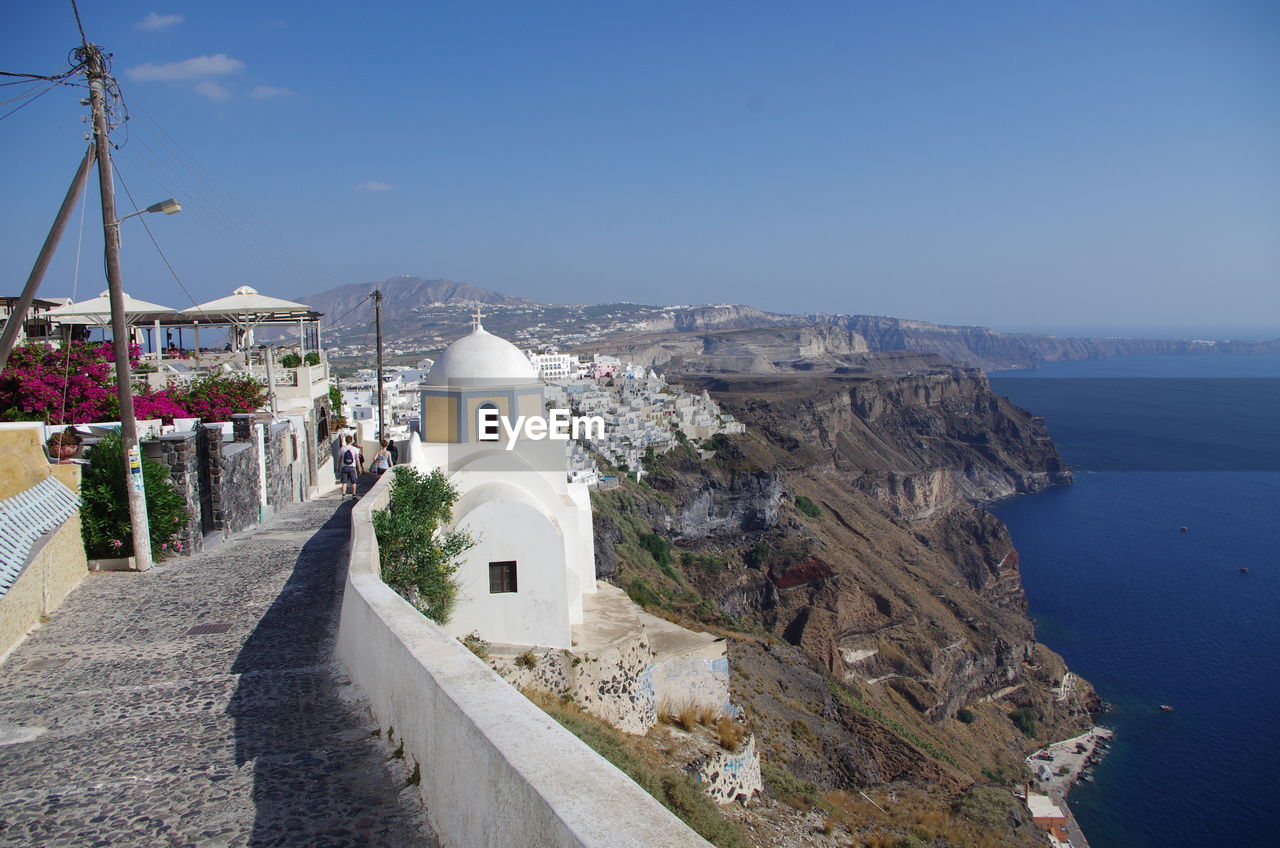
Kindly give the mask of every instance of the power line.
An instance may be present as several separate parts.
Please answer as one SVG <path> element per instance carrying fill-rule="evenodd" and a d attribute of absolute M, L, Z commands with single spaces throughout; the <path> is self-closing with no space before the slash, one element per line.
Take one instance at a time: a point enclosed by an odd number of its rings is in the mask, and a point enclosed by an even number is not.
<path fill-rule="evenodd" d="M 322 269 L 318 271 L 308 268 L 307 260 L 253 211 L 252 207 L 246 204 L 237 197 L 211 172 L 142 107 L 138 107 L 137 111 L 144 120 L 143 127 L 152 128 L 158 133 L 156 140 L 168 148 L 175 159 L 180 161 L 184 158 L 188 164 L 184 166 L 217 197 L 270 249 L 289 265 L 305 271 L 309 275 L 324 278 L 336 286 L 345 285 L 344 281 L 338 279 Z"/>
<path fill-rule="evenodd" d="M 139 138 L 138 143 L 132 149 L 133 153 L 148 161 L 156 170 L 168 172 L 168 182 L 158 178 L 126 151 L 120 151 L 124 157 L 144 171 L 158 185 L 171 193 L 177 188 L 190 209 L 216 232 L 251 259 L 257 262 L 274 274 L 290 276 L 292 272 L 287 263 L 281 263 L 256 241 L 252 233 L 244 230 L 218 205 L 192 184 L 179 175 L 172 164 L 163 158 Z"/>
<path fill-rule="evenodd" d="M 198 305 L 194 298 L 185 286 L 181 278 L 173 267 L 150 229 L 144 216 L 140 216 L 140 220 L 152 243 L 170 273 L 191 302 L 192 306 Z M 121 173 L 117 167 L 116 174 L 135 211 L 138 211 L 138 207 Z"/>
<path fill-rule="evenodd" d="M 6 119 L 14 114 L 42 97 L 63 83 L 54 83 L 38 93 L 29 97 L 26 101 L 16 107 L 3 115 L 0 115 L 0 121 Z"/>
<path fill-rule="evenodd" d="M 327 329 L 334 329 L 341 320 L 364 305 L 365 302 L 374 296 L 372 292 L 370 294 L 362 298 L 355 304 L 344 312 L 342 315 L 330 320 L 327 325 Z"/>

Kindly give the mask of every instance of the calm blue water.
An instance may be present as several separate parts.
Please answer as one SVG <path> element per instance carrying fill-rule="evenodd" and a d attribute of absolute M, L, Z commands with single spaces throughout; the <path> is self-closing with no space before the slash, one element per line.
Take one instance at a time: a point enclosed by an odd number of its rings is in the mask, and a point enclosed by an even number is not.
<path fill-rule="evenodd" d="M 1280 427 L 1280 356 L 1145 356 L 1084 363 L 1053 363 L 1037 372 L 991 375 L 996 390 L 1045 418 L 1067 461 L 1077 468 L 1120 468 L 1106 471 L 1077 471 L 1075 485 L 1001 504 L 994 510 L 1008 526 L 1021 556 L 1023 579 L 1040 639 L 1064 655 L 1071 667 L 1091 681 L 1113 708 L 1100 722 L 1119 731 L 1115 746 L 1096 770 L 1096 782 L 1075 788 L 1071 805 L 1094 848 L 1199 848 L 1280 845 L 1268 813 L 1280 788 L 1280 472 L 1249 470 L 1273 465 Z M 1229 457 L 1228 470 L 1199 471 L 1205 463 L 1178 454 L 1189 449 L 1201 457 Z M 1116 444 L 1130 445 L 1130 454 L 1116 454 Z"/>

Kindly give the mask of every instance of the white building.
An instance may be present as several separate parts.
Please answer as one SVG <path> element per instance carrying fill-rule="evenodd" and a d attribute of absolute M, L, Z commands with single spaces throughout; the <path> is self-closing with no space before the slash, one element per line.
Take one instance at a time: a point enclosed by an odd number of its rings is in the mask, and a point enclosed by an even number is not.
<path fill-rule="evenodd" d="M 422 450 L 413 450 L 412 462 L 420 470 L 444 469 L 460 494 L 453 515 L 453 528 L 468 532 L 478 543 L 465 554 L 459 570 L 460 600 L 446 631 L 458 637 L 473 632 L 489 642 L 571 648 L 571 627 L 583 622 L 583 596 L 596 593 L 592 514 L 586 483 L 567 481 L 567 442 L 518 436 L 509 451 L 505 433 L 501 442 L 478 441 L 480 410 L 493 407 L 513 425 L 517 416 L 545 416 L 544 386 L 529 359 L 510 343 L 485 331 L 478 321 L 472 333 L 448 346 L 420 383 Z"/>
<path fill-rule="evenodd" d="M 546 382 L 577 378 L 580 368 L 577 357 L 569 354 L 555 353 L 539 353 L 529 352 L 528 357 L 541 379 Z"/>

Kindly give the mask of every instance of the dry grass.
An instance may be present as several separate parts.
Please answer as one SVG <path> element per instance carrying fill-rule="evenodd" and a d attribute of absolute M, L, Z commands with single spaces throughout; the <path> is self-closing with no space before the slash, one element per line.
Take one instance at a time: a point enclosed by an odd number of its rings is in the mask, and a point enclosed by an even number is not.
<path fill-rule="evenodd" d="M 729 752 L 735 752 L 740 749 L 748 734 L 748 730 L 746 726 L 727 716 L 721 716 L 715 723 L 715 729 L 720 746 Z"/>
<path fill-rule="evenodd" d="M 872 848 L 897 848 L 902 845 L 930 845 L 941 839 L 945 844 L 978 848 L 1007 848 L 1012 845 L 1039 844 L 1035 834 L 1021 834 L 1028 842 L 1001 832 L 1003 828 L 975 819 L 963 805 L 950 806 L 918 789 L 900 788 L 895 791 L 867 790 L 874 800 L 875 805 L 858 794 L 835 791 L 824 794 L 825 807 L 831 812 L 828 822 L 843 825 L 856 837 L 854 843 Z M 992 812 L 1001 824 L 1008 820 L 1007 804 L 1012 803 L 1012 797 L 1000 789 L 999 810 Z"/>
<path fill-rule="evenodd" d="M 660 721 L 678 727 L 691 733 L 696 727 L 701 726 L 713 727 L 723 715 L 722 708 L 704 703 L 696 703 L 685 701 L 676 703 L 665 701 L 658 706 L 658 716 Z"/>

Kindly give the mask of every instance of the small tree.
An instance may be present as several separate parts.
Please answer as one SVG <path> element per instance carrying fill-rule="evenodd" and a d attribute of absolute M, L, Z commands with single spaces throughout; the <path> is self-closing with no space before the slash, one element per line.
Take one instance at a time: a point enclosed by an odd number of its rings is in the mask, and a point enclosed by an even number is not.
<path fill-rule="evenodd" d="M 475 545 L 475 541 L 467 533 L 444 529 L 451 523 L 453 506 L 459 494 L 439 469 L 423 475 L 409 466 L 395 466 L 388 508 L 373 512 L 373 524 L 379 547 L 379 560 L 384 581 L 408 600 L 427 617 L 441 624 L 448 622 L 456 605 L 459 585 L 456 576 L 461 554 Z"/>
<path fill-rule="evenodd" d="M 81 512 L 82 534 L 87 555 L 91 558 L 127 557 L 134 550 L 127 494 L 121 434 L 115 430 L 92 447 L 83 471 L 81 490 L 83 503 Z M 161 560 L 168 552 L 181 552 L 181 543 L 174 538 L 189 520 L 184 498 L 176 492 L 165 466 L 144 458 L 142 464 L 152 557 Z"/>

